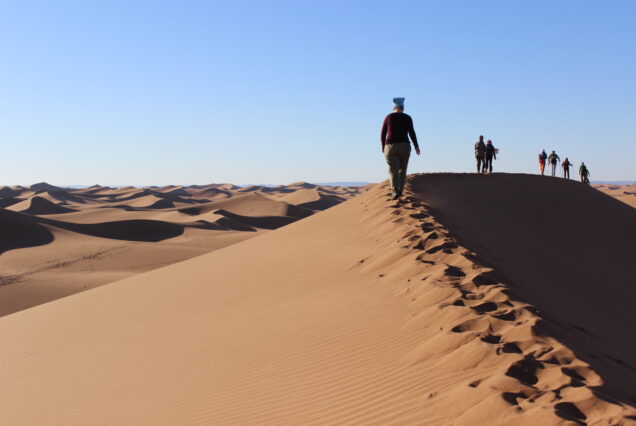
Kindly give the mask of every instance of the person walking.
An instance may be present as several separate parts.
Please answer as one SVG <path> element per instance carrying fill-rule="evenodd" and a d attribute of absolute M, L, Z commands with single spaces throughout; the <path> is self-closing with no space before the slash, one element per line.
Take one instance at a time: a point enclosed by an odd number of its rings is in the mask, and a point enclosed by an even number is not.
<path fill-rule="evenodd" d="M 417 155 L 420 155 L 420 150 L 414 129 L 412 118 L 408 115 L 404 113 L 404 104 L 405 98 L 393 98 L 393 112 L 387 115 L 384 120 L 381 131 L 381 136 L 382 150 L 389 169 L 389 177 L 392 193 L 392 200 L 398 199 L 402 194 L 406 179 L 407 168 L 411 149 L 410 142 L 413 143 Z"/>
<path fill-rule="evenodd" d="M 589 178 L 590 174 L 589 171 L 583 161 L 579 169 L 580 179 L 581 177 L 581 182 L 588 184 L 590 183 Z"/>
<path fill-rule="evenodd" d="M 492 173 L 493 169 L 492 163 L 493 159 L 496 159 L 496 155 L 498 151 L 493 145 L 491 140 L 488 140 L 486 144 L 485 159 L 485 161 L 483 169 L 484 172 Z"/>
<path fill-rule="evenodd" d="M 539 161 L 541 174 L 543 177 L 544 173 L 545 167 L 547 157 L 548 157 L 544 149 L 542 152 L 538 155 Z"/>
<path fill-rule="evenodd" d="M 569 171 L 570 167 L 573 167 L 573 164 L 569 161 L 570 160 L 566 157 L 564 161 L 562 163 L 563 173 L 563 177 L 566 179 L 570 179 L 570 173 Z"/>
<path fill-rule="evenodd" d="M 485 164 L 486 146 L 483 140 L 483 135 L 479 135 L 479 139 L 475 144 L 474 151 L 475 149 L 475 156 L 477 163 L 477 173 L 485 172 Z"/>
<path fill-rule="evenodd" d="M 554 150 L 553 150 L 551 154 L 548 157 L 548 161 L 551 165 L 551 169 L 552 177 L 556 177 L 556 170 L 557 166 L 560 161 L 560 157 L 556 154 Z"/>

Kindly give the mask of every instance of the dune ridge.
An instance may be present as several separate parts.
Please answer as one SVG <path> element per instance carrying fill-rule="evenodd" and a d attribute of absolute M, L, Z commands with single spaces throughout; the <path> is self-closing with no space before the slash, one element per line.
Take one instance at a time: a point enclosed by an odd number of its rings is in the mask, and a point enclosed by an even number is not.
<path fill-rule="evenodd" d="M 552 259 L 548 272 L 572 265 L 559 252 L 558 238 L 535 232 L 551 221 L 569 238 L 600 211 L 614 221 L 604 224 L 604 231 L 632 237 L 634 210 L 583 185 L 523 175 L 442 175 L 410 176 L 403 202 L 389 202 L 386 183 L 317 215 L 214 252 L 1 318 L 0 380 L 13 386 L 0 388 L 0 421 L 12 424 L 366 424 L 489 425 L 628 424 L 636 419 L 632 341 L 616 339 L 635 321 L 633 310 L 623 310 L 620 299 L 633 300 L 632 267 L 619 256 L 600 255 L 616 245 L 611 236 L 600 238 L 594 248 L 576 244 L 571 255 L 586 266 L 583 275 L 608 269 L 612 281 L 611 296 L 603 297 L 595 279 L 578 279 L 563 284 L 563 275 L 538 281 L 535 275 L 523 278 L 541 255 L 537 250 L 527 250 L 528 257 L 509 264 L 517 254 L 504 252 L 517 231 L 530 245 L 542 240 Z M 553 212 L 574 201 L 585 202 L 589 210 L 579 221 Z M 537 184 L 537 191 L 557 204 L 540 211 L 527 192 L 500 193 L 511 188 L 529 190 Z M 596 297 L 583 297 L 584 309 L 577 311 L 564 302 L 574 284 Z M 581 312 L 600 323 L 594 328 L 578 317 Z M 529 214 L 537 223 L 523 232 Z M 607 316 L 607 300 L 617 311 Z M 556 304 L 550 295 L 561 292 Z"/>

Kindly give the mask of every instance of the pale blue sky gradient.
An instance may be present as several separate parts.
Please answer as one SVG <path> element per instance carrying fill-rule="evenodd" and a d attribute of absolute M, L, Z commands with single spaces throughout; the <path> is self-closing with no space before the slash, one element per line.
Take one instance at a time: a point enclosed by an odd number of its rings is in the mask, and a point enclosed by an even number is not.
<path fill-rule="evenodd" d="M 635 1 L 230 1 L 0 1 L 0 138 L 3 156 L 0 184 L 29 184 L 43 180 L 55 184 L 157 185 L 226 182 L 288 183 L 294 181 L 377 181 L 385 179 L 386 167 L 380 151 L 379 135 L 382 119 L 391 110 L 391 97 L 406 96 L 406 112 L 412 115 L 423 153 L 412 159 L 409 172 L 474 171 L 473 143 L 481 133 L 502 150 L 495 171 L 537 173 L 537 152 L 554 149 L 577 164 L 585 160 L 594 180 L 632 180 L 636 178 L 636 7 Z"/>

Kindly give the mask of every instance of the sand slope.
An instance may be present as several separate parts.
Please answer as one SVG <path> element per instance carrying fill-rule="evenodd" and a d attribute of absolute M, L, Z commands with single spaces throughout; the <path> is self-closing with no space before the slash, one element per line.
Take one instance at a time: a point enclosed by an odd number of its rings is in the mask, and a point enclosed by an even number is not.
<path fill-rule="evenodd" d="M 0 318 L 0 381 L 0 424 L 374 424 L 479 425 L 626 424 L 636 419 L 633 345 L 628 328 L 635 323 L 635 310 L 624 310 L 624 299 L 633 299 L 633 266 L 625 261 L 623 237 L 634 241 L 634 210 L 583 185 L 532 176 L 423 175 L 411 179 L 404 203 L 388 202 L 386 184 L 319 214 L 221 250 L 18 313 Z M 534 185 L 555 207 L 583 201 L 589 208 L 580 220 L 547 207 L 544 212 L 520 187 L 531 192 Z M 589 230 L 588 218 L 599 221 L 587 247 L 574 242 L 571 258 L 563 255 L 563 242 Z M 557 236 L 541 232 L 548 223 L 561 231 Z M 538 276 L 530 272 L 539 263 L 547 272 Z M 608 279 L 599 285 L 597 278 L 605 273 Z M 572 259 L 585 269 L 577 272 Z"/>

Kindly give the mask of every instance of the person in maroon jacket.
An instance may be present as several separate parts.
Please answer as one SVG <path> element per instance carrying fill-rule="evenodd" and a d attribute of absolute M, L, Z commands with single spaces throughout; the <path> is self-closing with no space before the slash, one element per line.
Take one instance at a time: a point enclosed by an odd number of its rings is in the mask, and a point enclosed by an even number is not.
<path fill-rule="evenodd" d="M 406 178 L 407 167 L 411 149 L 410 142 L 412 141 L 417 155 L 420 155 L 420 151 L 411 117 L 404 113 L 404 102 L 405 98 L 393 98 L 394 105 L 393 112 L 386 116 L 383 123 L 381 133 L 382 151 L 389 168 L 389 179 L 392 191 L 392 201 L 402 196 Z"/>

